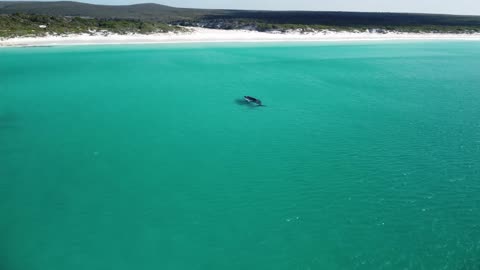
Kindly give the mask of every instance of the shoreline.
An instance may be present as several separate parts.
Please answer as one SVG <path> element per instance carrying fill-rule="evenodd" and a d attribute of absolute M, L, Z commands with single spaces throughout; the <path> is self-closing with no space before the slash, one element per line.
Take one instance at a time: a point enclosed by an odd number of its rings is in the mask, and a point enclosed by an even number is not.
<path fill-rule="evenodd" d="M 272 33 L 243 30 L 226 30 L 199 28 L 188 28 L 191 32 L 179 33 L 162 33 L 145 35 L 139 34 L 128 34 L 124 35 L 116 34 L 110 34 L 106 35 L 98 34 L 75 34 L 64 36 L 26 37 L 19 37 L 4 39 L 0 39 L 0 47 L 25 47 L 48 46 L 91 45 L 152 44 L 198 43 L 239 43 L 288 42 L 334 42 L 367 41 L 384 41 L 447 40 L 480 41 L 480 34 L 445 34 L 423 33 L 402 33 L 394 32 L 380 33 L 358 32 L 338 32 L 326 31 L 310 33 L 291 32 L 283 33 Z"/>

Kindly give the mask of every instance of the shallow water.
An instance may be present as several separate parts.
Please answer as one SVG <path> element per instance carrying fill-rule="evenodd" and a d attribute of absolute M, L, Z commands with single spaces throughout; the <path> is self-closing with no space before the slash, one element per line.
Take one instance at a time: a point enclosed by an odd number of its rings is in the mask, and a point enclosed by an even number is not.
<path fill-rule="evenodd" d="M 0 49 L 0 270 L 88 269 L 467 269 L 479 269 L 480 262 L 480 42 L 381 42 L 356 44 L 170 45 L 28 48 Z M 251 107 L 239 101 L 246 94 L 262 99 L 266 107 Z"/>

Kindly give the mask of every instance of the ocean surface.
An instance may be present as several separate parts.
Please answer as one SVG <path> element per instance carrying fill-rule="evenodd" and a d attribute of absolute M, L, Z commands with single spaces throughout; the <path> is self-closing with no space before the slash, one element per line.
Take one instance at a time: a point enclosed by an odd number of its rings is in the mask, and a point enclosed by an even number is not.
<path fill-rule="evenodd" d="M 0 49 L 0 270 L 167 269 L 243 270 L 248 269 L 303 270 L 326 269 L 441 269 L 480 270 L 480 42 L 378 42 L 374 43 L 339 43 L 136 45 Z M 244 94 L 260 98 L 266 106 L 254 107 L 242 102 Z"/>

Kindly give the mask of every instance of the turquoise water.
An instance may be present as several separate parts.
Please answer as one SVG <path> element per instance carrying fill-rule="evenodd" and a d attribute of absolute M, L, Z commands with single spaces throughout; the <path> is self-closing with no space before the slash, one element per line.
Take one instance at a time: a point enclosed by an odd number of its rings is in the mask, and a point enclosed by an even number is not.
<path fill-rule="evenodd" d="M 195 45 L 182 45 L 22 48 L 0 49 L 0 270 L 110 269 L 402 269 L 480 269 L 480 42 L 420 42 L 414 43 Z M 238 100 L 244 95 L 251 95 L 262 99 L 266 107 L 251 107 Z"/>

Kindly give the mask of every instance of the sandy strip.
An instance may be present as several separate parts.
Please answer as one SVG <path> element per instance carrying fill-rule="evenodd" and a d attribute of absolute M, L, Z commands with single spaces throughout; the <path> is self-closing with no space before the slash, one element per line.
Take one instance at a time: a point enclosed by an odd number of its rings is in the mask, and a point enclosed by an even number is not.
<path fill-rule="evenodd" d="M 383 34 L 379 33 L 355 32 L 328 32 L 330 31 L 303 34 L 298 32 L 286 33 L 267 33 L 243 30 L 222 30 L 199 28 L 191 28 L 192 32 L 188 33 L 168 33 L 145 35 L 132 34 L 126 35 L 111 34 L 107 35 L 95 35 L 83 34 L 79 35 L 57 36 L 35 37 L 27 38 L 23 37 L 0 40 L 0 47 L 44 46 L 77 45 L 125 44 L 143 44 L 166 43 L 225 42 L 300 42 L 343 41 L 373 41 L 396 40 L 475 40 L 480 41 L 480 34 L 426 34 L 404 33 L 396 33 L 392 32 Z"/>

